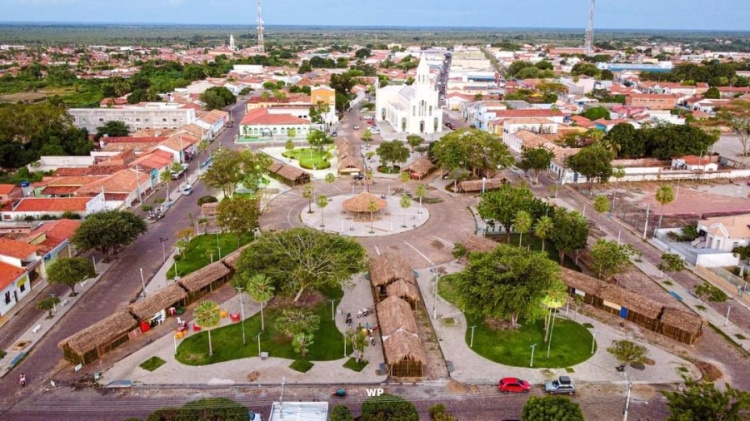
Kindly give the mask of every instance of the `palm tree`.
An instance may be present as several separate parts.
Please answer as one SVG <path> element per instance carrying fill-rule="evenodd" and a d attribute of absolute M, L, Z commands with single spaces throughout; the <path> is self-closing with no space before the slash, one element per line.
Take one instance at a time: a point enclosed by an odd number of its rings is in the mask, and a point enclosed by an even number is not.
<path fill-rule="evenodd" d="M 403 192 L 405 195 L 406 191 L 406 184 L 410 179 L 411 178 L 409 173 L 405 171 L 400 173 L 400 180 L 403 184 Z"/>
<path fill-rule="evenodd" d="M 537 237 L 542 239 L 542 251 L 546 250 L 545 249 L 545 245 L 546 239 L 551 232 L 554 227 L 552 218 L 546 215 L 539 218 L 534 226 L 534 235 Z"/>
<path fill-rule="evenodd" d="M 271 279 L 263 274 L 256 274 L 249 278 L 246 283 L 247 291 L 251 298 L 261 304 L 261 330 L 265 331 L 264 318 L 264 306 L 266 302 L 274 296 L 275 289 Z"/>
<path fill-rule="evenodd" d="M 515 219 L 514 217 L 513 225 L 516 231 L 520 233 L 519 240 L 519 246 L 523 245 L 522 244 L 522 239 L 523 233 L 528 231 L 531 227 L 532 223 L 532 219 L 530 214 L 525 211 L 517 211 Z"/>
<path fill-rule="evenodd" d="M 367 210 L 370 214 L 371 218 L 371 225 L 370 234 L 374 233 L 374 213 L 378 210 L 376 202 L 374 200 L 370 200 L 367 205 Z"/>
<path fill-rule="evenodd" d="M 656 192 L 656 201 L 662 205 L 662 211 L 660 215 L 659 222 L 659 228 L 661 228 L 663 215 L 664 206 L 674 201 L 674 191 L 670 185 L 662 185 Z"/>
<path fill-rule="evenodd" d="M 209 357 L 213 356 L 211 336 L 211 330 L 220 324 L 220 308 L 217 303 L 210 301 L 203 301 L 194 310 L 193 314 L 199 326 L 207 329 L 209 345 Z"/>
<path fill-rule="evenodd" d="M 334 183 L 336 178 L 334 174 L 332 173 L 327 173 L 325 177 L 325 181 L 330 184 Z"/>
<path fill-rule="evenodd" d="M 321 209 L 321 227 L 325 227 L 324 218 L 324 209 L 328 204 L 328 197 L 322 194 L 320 195 L 319 195 L 316 201 L 317 206 Z"/>
<path fill-rule="evenodd" d="M 406 218 L 407 214 L 406 211 L 410 206 L 411 208 L 412 202 L 410 196 L 403 194 L 401 197 L 400 201 L 400 205 L 404 211 L 404 222 L 403 226 L 405 229 L 407 225 L 406 222 Z"/>
<path fill-rule="evenodd" d="M 308 213 L 313 213 L 311 206 L 314 195 L 314 187 L 312 184 L 308 184 L 304 186 L 302 194 L 303 198 L 308 199 L 308 204 L 309 206 Z"/>
<path fill-rule="evenodd" d="M 421 211 L 422 204 L 422 200 L 426 195 L 426 188 L 424 184 L 418 184 L 415 190 L 415 196 L 419 198 L 419 205 Z"/>
<path fill-rule="evenodd" d="M 167 170 L 165 170 L 161 172 L 160 176 L 160 180 L 165 183 L 166 189 L 166 201 L 169 202 L 169 198 L 170 194 L 169 189 L 169 185 L 172 178 L 171 177 L 171 172 Z"/>

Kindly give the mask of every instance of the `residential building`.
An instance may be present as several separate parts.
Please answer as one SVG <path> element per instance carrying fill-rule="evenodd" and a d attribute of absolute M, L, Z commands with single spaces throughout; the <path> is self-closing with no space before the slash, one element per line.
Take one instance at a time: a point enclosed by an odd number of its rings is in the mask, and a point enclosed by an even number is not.
<path fill-rule="evenodd" d="M 264 137 L 282 136 L 285 140 L 288 136 L 290 129 L 294 129 L 296 137 L 305 137 L 313 128 L 310 121 L 291 114 L 272 114 L 268 108 L 257 108 L 248 112 L 243 118 L 240 123 L 240 132 L 243 137 L 249 139 L 262 141 Z"/>
<path fill-rule="evenodd" d="M 39 220 L 44 216 L 60 218 L 66 212 L 71 212 L 80 216 L 84 217 L 99 211 L 105 210 L 105 196 L 102 192 L 92 197 L 49 198 L 44 198 L 26 197 L 12 203 L 9 203 L 0 210 L 0 214 L 3 221 L 9 221 L 22 220 L 28 217 Z"/>
<path fill-rule="evenodd" d="M 750 215 L 742 215 L 708 218 L 699 220 L 697 224 L 697 229 L 701 234 L 700 242 L 696 247 L 722 251 L 731 252 L 737 247 L 750 245 Z"/>
<path fill-rule="evenodd" d="M 85 128 L 94 134 L 97 128 L 110 121 L 121 121 L 128 125 L 131 131 L 143 129 L 160 129 L 177 128 L 195 122 L 196 118 L 194 109 L 188 108 L 181 108 L 179 104 L 156 103 L 143 106 L 127 106 L 119 108 L 75 108 L 67 110 L 73 118 L 74 124 L 80 128 Z"/>
<path fill-rule="evenodd" d="M 213 110 L 208 112 L 202 112 L 198 113 L 195 123 L 196 125 L 205 130 L 204 135 L 207 140 L 211 141 L 230 123 L 230 115 L 227 111 L 219 110 Z"/>
<path fill-rule="evenodd" d="M 670 110 L 675 108 L 677 99 L 677 95 L 631 93 L 626 96 L 626 105 L 636 107 L 646 107 L 652 110 Z"/>
<path fill-rule="evenodd" d="M 31 291 L 31 284 L 28 273 L 24 269 L 10 265 L 6 263 L 0 262 L 0 318 L 4 315 Z"/>
<path fill-rule="evenodd" d="M 443 129 L 443 113 L 439 103 L 439 95 L 436 84 L 430 78 L 430 71 L 424 53 L 416 70 L 414 85 L 390 85 L 376 90 L 376 121 L 388 122 L 397 133 L 422 134 L 441 133 Z"/>
<path fill-rule="evenodd" d="M 29 233 L 18 239 L 35 247 L 39 255 L 42 256 L 42 274 L 46 275 L 48 267 L 56 261 L 58 257 L 73 257 L 73 252 L 70 240 L 81 223 L 79 220 L 65 219 L 60 219 L 43 223 Z"/>

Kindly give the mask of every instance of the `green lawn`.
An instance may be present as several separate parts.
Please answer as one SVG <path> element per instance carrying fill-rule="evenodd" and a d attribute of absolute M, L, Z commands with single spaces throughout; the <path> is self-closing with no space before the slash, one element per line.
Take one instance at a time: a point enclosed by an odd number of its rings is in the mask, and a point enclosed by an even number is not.
<path fill-rule="evenodd" d="M 182 254 L 182 258 L 177 263 L 177 267 L 178 275 L 182 277 L 199 269 L 211 263 L 212 258 L 211 253 L 213 253 L 213 261 L 217 261 L 219 257 L 219 247 L 222 257 L 238 249 L 237 235 L 232 233 L 226 233 L 224 234 L 215 234 L 201 235 L 194 238 L 190 242 Z M 253 237 L 251 233 L 242 237 L 241 244 L 243 245 L 249 243 Z M 174 279 L 174 264 L 167 272 L 167 279 Z"/>
<path fill-rule="evenodd" d="M 549 358 L 546 357 L 547 343 L 544 342 L 544 319 L 531 323 L 519 322 L 522 326 L 516 330 L 494 330 L 484 320 L 471 317 L 467 315 L 467 322 L 469 326 L 475 326 L 473 349 L 476 353 L 486 358 L 504 365 L 520 367 L 529 367 L 531 352 L 531 345 L 536 344 L 534 363 L 534 367 L 551 368 L 561 368 L 573 366 L 587 360 L 591 355 L 592 334 L 586 326 L 558 318 L 556 319 L 552 335 L 552 344 Z M 438 291 L 441 297 L 452 304 L 456 302 L 456 291 L 449 275 L 441 278 Z M 465 340 L 469 344 L 471 340 L 471 329 L 467 329 Z"/>
<path fill-rule="evenodd" d="M 313 363 L 307 360 L 301 359 L 297 360 L 295 360 L 289 367 L 295 370 L 300 372 L 305 373 L 311 369 L 314 365 Z"/>
<path fill-rule="evenodd" d="M 167 362 L 158 357 L 155 356 L 150 358 L 138 366 L 148 371 L 153 371 L 157 369 Z"/>
<path fill-rule="evenodd" d="M 284 152 L 282 155 L 287 158 L 291 158 L 299 161 L 300 166 L 307 169 L 322 169 L 329 168 L 331 164 L 326 158 L 328 151 L 324 150 L 320 151 L 314 148 L 296 148 L 293 150 Z"/>
<path fill-rule="evenodd" d="M 542 240 L 534 236 L 532 232 L 523 234 L 521 243 L 523 247 L 529 246 L 533 250 L 542 251 Z M 559 255 L 557 250 L 551 242 L 548 239 L 545 243 L 545 252 L 548 254 L 549 258 L 556 262 L 559 262 Z M 574 263 L 576 262 L 566 256 L 562 266 L 580 272 L 581 268 Z M 506 243 L 506 237 L 503 233 L 499 235 L 493 234 L 486 237 L 502 243 Z M 511 239 L 510 244 L 518 246 L 520 234 L 511 234 Z"/>
<path fill-rule="evenodd" d="M 245 320 L 245 329 L 247 341 L 247 346 L 242 344 L 242 333 L 241 323 L 236 323 L 211 331 L 214 356 L 208 358 L 208 334 L 204 331 L 197 334 L 192 334 L 180 343 L 176 357 L 179 362 L 188 365 L 203 365 L 251 357 L 258 357 L 258 347 L 257 336 L 261 331 L 261 322 L 259 313 Z M 326 300 L 312 309 L 321 319 L 320 327 L 315 336 L 306 359 L 310 361 L 328 361 L 343 358 L 344 337 L 331 318 L 331 304 Z M 266 332 L 261 335 L 261 351 L 268 352 L 271 357 L 286 358 L 296 360 L 300 358 L 299 354 L 295 352 L 291 344 L 291 340 L 279 333 L 275 328 L 275 320 L 281 313 L 280 309 L 270 309 L 265 311 Z M 336 299 L 337 307 L 344 292 L 340 289 L 332 289 L 321 292 L 330 299 Z"/>
<path fill-rule="evenodd" d="M 354 357 L 350 358 L 344 363 L 343 367 L 347 368 L 356 372 L 360 372 L 368 365 L 368 361 L 362 359 L 359 363 Z"/>

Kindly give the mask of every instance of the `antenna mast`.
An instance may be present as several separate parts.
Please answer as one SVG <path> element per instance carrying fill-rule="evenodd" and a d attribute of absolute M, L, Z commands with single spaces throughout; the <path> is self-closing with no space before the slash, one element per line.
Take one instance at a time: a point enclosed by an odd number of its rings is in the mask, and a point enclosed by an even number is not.
<path fill-rule="evenodd" d="M 585 38 L 584 53 L 587 55 L 593 55 L 594 51 L 593 47 L 594 27 L 595 4 L 595 0 L 591 0 L 590 4 L 590 8 L 588 22 L 588 26 L 585 33 Z"/>
<path fill-rule="evenodd" d="M 257 0 L 257 32 L 258 48 L 258 52 L 265 53 L 264 44 L 264 32 L 262 16 L 261 9 L 261 0 Z"/>

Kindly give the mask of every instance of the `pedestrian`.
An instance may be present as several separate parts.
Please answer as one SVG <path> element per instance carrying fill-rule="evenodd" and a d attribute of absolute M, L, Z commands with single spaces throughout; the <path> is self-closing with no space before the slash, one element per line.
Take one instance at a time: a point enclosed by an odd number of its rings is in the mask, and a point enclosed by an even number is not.
<path fill-rule="evenodd" d="M 26 381 L 26 377 L 24 373 L 20 373 L 22 374 L 19 377 L 19 382 L 21 386 L 21 387 L 25 387 Z"/>

